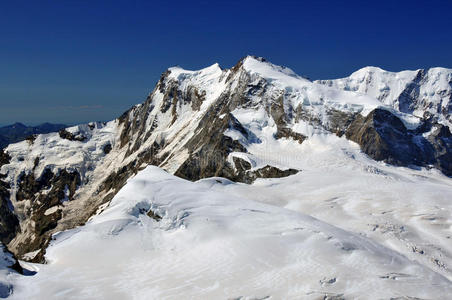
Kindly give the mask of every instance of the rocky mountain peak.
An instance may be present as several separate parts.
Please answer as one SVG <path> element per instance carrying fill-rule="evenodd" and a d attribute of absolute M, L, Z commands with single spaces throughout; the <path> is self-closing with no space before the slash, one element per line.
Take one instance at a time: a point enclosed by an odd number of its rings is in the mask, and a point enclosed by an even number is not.
<path fill-rule="evenodd" d="M 38 135 L 32 140 L 10 145 L 4 151 L 1 170 L 5 202 L 14 206 L 14 214 L 20 222 L 19 228 L 10 214 L 4 214 L 9 249 L 23 259 L 42 261 L 46 246 L 52 234 L 84 223 L 106 205 L 130 178 L 149 165 L 155 165 L 182 178 L 196 180 L 208 177 L 223 177 L 237 182 L 251 183 L 260 178 L 284 177 L 303 171 L 294 160 L 287 161 L 284 157 L 295 157 L 307 141 L 318 136 L 327 136 L 356 142 L 370 158 L 401 166 L 434 167 L 450 176 L 452 169 L 451 156 L 452 140 L 447 131 L 450 115 L 447 110 L 435 110 L 435 103 L 441 106 L 450 98 L 447 74 L 427 72 L 422 76 L 414 71 L 391 73 L 375 68 L 370 76 L 359 77 L 360 72 L 344 79 L 312 82 L 295 74 L 291 69 L 275 65 L 262 58 L 247 56 L 230 69 L 221 69 L 218 64 L 194 71 L 173 67 L 164 72 L 153 90 L 144 102 L 133 107 L 117 119 L 107 123 L 94 123 L 67 128 L 57 133 Z M 427 119 L 419 110 L 430 114 Z M 423 95 L 421 100 L 414 95 Z"/>

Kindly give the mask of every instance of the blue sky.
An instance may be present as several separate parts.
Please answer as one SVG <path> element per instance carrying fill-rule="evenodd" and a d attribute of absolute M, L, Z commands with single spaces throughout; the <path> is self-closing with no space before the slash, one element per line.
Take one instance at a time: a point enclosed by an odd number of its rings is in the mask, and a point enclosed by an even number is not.
<path fill-rule="evenodd" d="M 263 56 L 274 63 L 290 67 L 297 73 L 314 79 L 343 77 L 364 66 L 372 65 L 393 71 L 441 66 L 452 68 L 452 1 L 370 1 L 301 1 L 87 1 L 0 1 L 0 125 L 18 121 L 28 124 L 35 124 L 47 121 L 71 124 L 115 118 L 132 105 L 143 101 L 153 88 L 161 73 L 171 66 L 178 65 L 188 69 L 198 69 L 218 62 L 223 67 L 231 67 L 242 57 L 248 54 Z"/>

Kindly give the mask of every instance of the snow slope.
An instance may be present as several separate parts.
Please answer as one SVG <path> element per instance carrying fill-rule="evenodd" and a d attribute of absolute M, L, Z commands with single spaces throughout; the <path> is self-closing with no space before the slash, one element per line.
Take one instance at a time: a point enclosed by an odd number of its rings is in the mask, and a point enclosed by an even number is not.
<path fill-rule="evenodd" d="M 57 234 L 47 252 L 48 265 L 27 265 L 40 270 L 34 277 L 16 277 L 14 299 L 125 299 L 317 299 L 327 296 L 342 295 L 347 299 L 387 299 L 391 297 L 417 297 L 423 299 L 446 299 L 452 292 L 450 227 L 452 223 L 452 181 L 435 171 L 415 171 L 374 162 L 360 153 L 356 146 L 342 138 L 315 135 L 310 141 L 299 146 L 300 156 L 290 156 L 288 163 L 305 167 L 300 174 L 280 179 L 260 179 L 252 185 L 238 184 L 222 178 L 204 179 L 193 183 L 173 176 L 152 165 L 129 180 L 104 211 L 90 220 L 85 226 Z M 158 222 L 145 215 L 149 209 L 163 218 Z"/>
<path fill-rule="evenodd" d="M 3 244 L 0 243 L 0 298 L 6 298 L 14 293 L 13 292 L 14 277 L 18 275 L 17 273 L 10 268 L 17 262 L 13 257 L 11 253 L 7 252 Z"/>

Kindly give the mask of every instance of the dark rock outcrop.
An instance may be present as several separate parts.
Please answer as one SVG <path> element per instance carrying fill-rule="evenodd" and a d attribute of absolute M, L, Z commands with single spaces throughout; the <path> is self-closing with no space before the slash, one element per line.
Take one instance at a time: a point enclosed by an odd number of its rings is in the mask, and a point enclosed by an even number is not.
<path fill-rule="evenodd" d="M 14 214 L 11 208 L 12 207 L 9 203 L 10 194 L 8 190 L 9 186 L 2 180 L 0 180 L 0 241 L 6 244 L 12 240 L 19 229 L 19 220 Z"/>
<path fill-rule="evenodd" d="M 197 133 L 187 144 L 189 151 L 189 157 L 175 173 L 175 175 L 193 181 L 209 177 L 223 177 L 239 181 L 242 181 L 236 175 L 232 167 L 227 160 L 228 155 L 233 152 L 246 152 L 246 148 L 238 142 L 229 137 L 222 134 L 227 129 L 232 127 L 243 134 L 247 135 L 246 131 L 236 119 L 229 113 L 222 118 L 218 118 L 215 106 L 205 117 L 200 123 L 198 127 L 195 131 Z"/>
<path fill-rule="evenodd" d="M 104 154 L 108 154 L 110 153 L 112 149 L 112 145 L 110 144 L 106 144 L 103 148 L 103 150 Z"/>
<path fill-rule="evenodd" d="M 268 165 L 264 167 L 253 172 L 253 176 L 256 178 L 277 178 L 286 177 L 296 174 L 300 171 L 295 169 L 289 168 L 291 169 L 282 170 L 276 167 Z"/>
<path fill-rule="evenodd" d="M 2 149 L 0 149 L 0 168 L 4 165 L 9 163 L 11 158 L 8 153 L 4 152 L 4 150 Z"/>
<path fill-rule="evenodd" d="M 150 210 L 147 212 L 147 216 L 148 216 L 158 222 L 163 218 L 154 212 L 155 211 Z"/>
<path fill-rule="evenodd" d="M 29 200 L 31 204 L 28 210 L 24 212 L 26 217 L 28 217 L 33 221 L 33 225 L 28 226 L 26 230 L 33 233 L 34 238 L 30 238 L 24 242 L 20 243 L 16 254 L 20 256 L 26 253 L 41 249 L 41 251 L 34 257 L 32 261 L 37 262 L 42 262 L 45 252 L 45 248 L 47 245 L 51 234 L 51 230 L 55 228 L 62 216 L 62 212 L 58 207 L 63 202 L 72 200 L 78 187 L 81 183 L 80 176 L 77 171 L 60 170 L 58 174 L 54 174 L 50 169 L 46 168 L 39 178 L 35 178 L 34 173 L 26 174 L 22 174 L 19 179 L 19 188 L 16 194 L 17 201 Z M 48 210 L 55 207 L 54 211 L 49 212 Z M 42 193 L 43 189 L 47 192 Z"/>
<path fill-rule="evenodd" d="M 62 139 L 66 139 L 70 141 L 77 141 L 82 142 L 86 140 L 87 138 L 83 136 L 79 135 L 74 135 L 74 134 L 69 132 L 64 129 L 63 129 L 59 131 L 59 135 Z"/>
<path fill-rule="evenodd" d="M 5 244 L 9 243 L 14 237 L 16 233 L 19 229 L 19 221 L 15 214 L 13 213 L 12 209 L 12 205 L 10 205 L 10 194 L 9 189 L 10 187 L 8 183 L 4 181 L 4 175 L 0 174 L 0 241 Z M 0 150 L 0 170 L 3 165 L 8 164 L 11 159 L 9 155 L 2 150 Z"/>
<path fill-rule="evenodd" d="M 287 177 L 296 174 L 300 171 L 295 169 L 290 169 L 282 170 L 276 167 L 268 165 L 262 168 L 255 170 L 251 170 L 252 165 L 248 162 L 238 157 L 233 157 L 233 159 L 235 170 L 235 181 L 251 184 L 258 178 L 276 178 Z"/>
<path fill-rule="evenodd" d="M 285 138 L 290 138 L 296 141 L 300 144 L 304 141 L 307 137 L 299 133 L 295 132 L 289 128 L 285 127 L 279 127 L 275 136 L 276 139 Z"/>
<path fill-rule="evenodd" d="M 391 164 L 402 166 L 422 166 L 424 167 L 435 166 L 448 176 L 452 176 L 452 139 L 448 128 L 439 124 L 431 124 L 429 120 L 424 120 L 425 124 L 416 130 L 408 130 L 400 119 L 387 110 L 381 109 L 376 109 L 364 117 L 358 115 L 346 130 L 345 134 L 347 138 L 359 144 L 362 150 L 373 159 Z M 432 127 L 438 128 L 426 138 L 423 134 Z"/>

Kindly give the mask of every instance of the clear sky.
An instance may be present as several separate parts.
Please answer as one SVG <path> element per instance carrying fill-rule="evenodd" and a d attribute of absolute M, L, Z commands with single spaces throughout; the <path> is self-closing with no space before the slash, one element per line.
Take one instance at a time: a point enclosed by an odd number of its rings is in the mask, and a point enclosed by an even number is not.
<path fill-rule="evenodd" d="M 212 1 L 97 1 L 93 0 L 63 1 L 0 1 L 0 125 L 18 121 L 28 124 L 35 124 L 47 121 L 70 124 L 115 118 L 132 105 L 142 102 L 153 88 L 161 73 L 171 66 L 178 65 L 188 69 L 198 69 L 217 62 L 224 67 L 231 67 L 242 57 L 248 54 L 262 56 L 274 63 L 290 67 L 297 73 L 314 79 L 343 77 L 362 67 L 369 65 L 378 66 L 391 71 L 439 66 L 452 68 L 452 1 Z"/>

